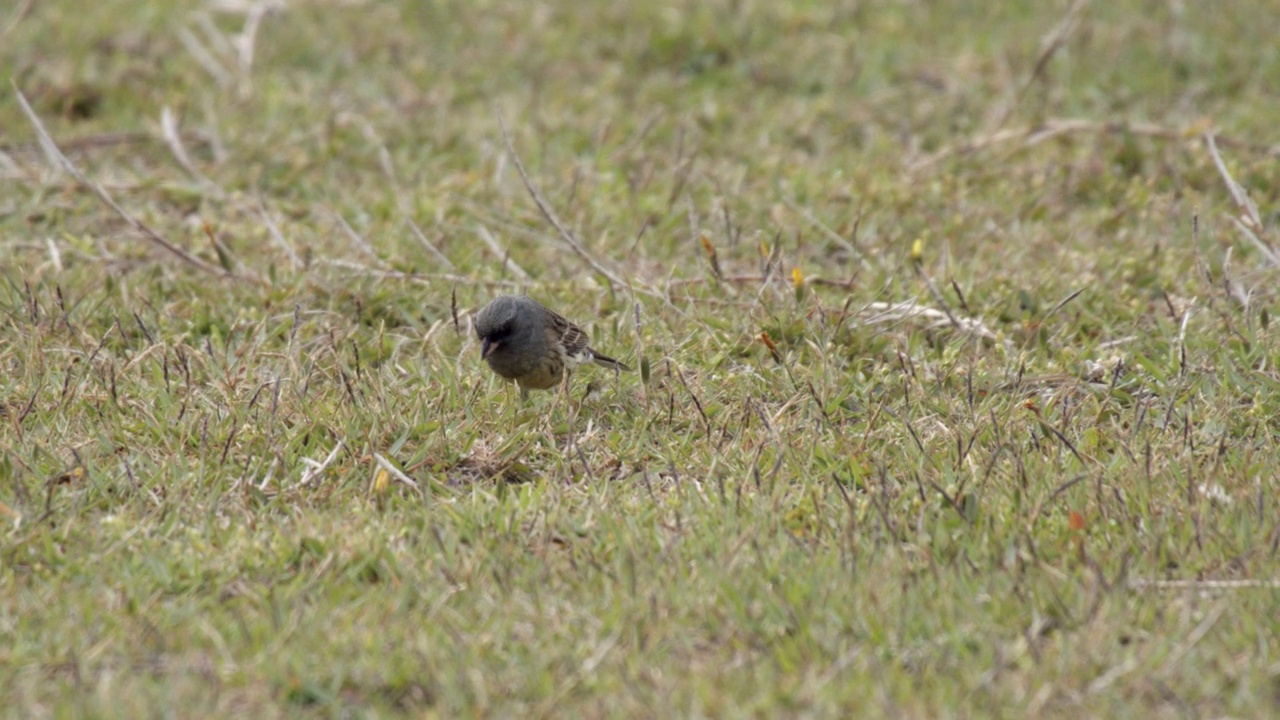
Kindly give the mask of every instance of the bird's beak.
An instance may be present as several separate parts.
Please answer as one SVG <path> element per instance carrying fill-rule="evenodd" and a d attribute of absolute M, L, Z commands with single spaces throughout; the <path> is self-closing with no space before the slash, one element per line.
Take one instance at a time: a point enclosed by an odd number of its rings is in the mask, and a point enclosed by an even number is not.
<path fill-rule="evenodd" d="M 487 338 L 482 340 L 481 352 L 482 350 L 481 358 L 486 359 L 490 353 L 497 349 L 500 343 L 491 342 L 491 340 Z"/>

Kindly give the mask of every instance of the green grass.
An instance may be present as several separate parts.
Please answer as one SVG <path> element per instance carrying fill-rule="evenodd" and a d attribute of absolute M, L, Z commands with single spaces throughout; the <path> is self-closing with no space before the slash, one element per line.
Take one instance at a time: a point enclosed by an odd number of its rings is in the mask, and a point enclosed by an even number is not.
<path fill-rule="evenodd" d="M 1280 396 L 1277 265 L 1235 225 L 1241 215 L 1202 135 L 1213 131 L 1226 168 L 1259 208 L 1261 244 L 1278 248 L 1280 20 L 1269 3 L 841 3 L 294 3 L 262 19 L 247 73 L 231 47 L 244 15 L 207 12 L 203 3 L 41 2 L 0 10 L 0 151 L 0 704 L 6 716 L 550 716 L 1261 717 L 1280 713 Z M 481 365 L 468 320 L 495 293 L 525 290 L 585 327 L 599 349 L 643 370 L 618 377 L 590 368 L 574 379 L 571 401 L 544 392 L 524 403 Z M 160 248 L 47 158 L 14 87 L 67 157 L 129 213 L 207 269 Z M 532 182 L 584 250 L 575 254 L 538 210 L 503 141 L 499 111 Z M 165 107 L 179 120 L 183 162 L 161 131 Z"/>

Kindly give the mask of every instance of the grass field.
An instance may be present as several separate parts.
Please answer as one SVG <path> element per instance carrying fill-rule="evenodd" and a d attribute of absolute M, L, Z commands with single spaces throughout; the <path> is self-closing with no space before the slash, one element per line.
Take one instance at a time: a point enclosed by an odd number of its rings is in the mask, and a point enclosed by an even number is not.
<path fill-rule="evenodd" d="M 383 2 L 300 0 L 286 3 L 17 0 L 0 14 L 0 599 L 0 712 L 9 717 L 435 716 L 440 717 L 1262 717 L 1280 714 L 1280 348 L 1274 317 L 1280 310 L 1280 17 L 1273 2 L 653 2 Z M 619 376 L 584 368 L 565 397 L 543 392 L 524 402 L 482 365 L 469 320 L 495 294 L 524 290 L 584 326 L 596 347 L 639 369 Z"/>

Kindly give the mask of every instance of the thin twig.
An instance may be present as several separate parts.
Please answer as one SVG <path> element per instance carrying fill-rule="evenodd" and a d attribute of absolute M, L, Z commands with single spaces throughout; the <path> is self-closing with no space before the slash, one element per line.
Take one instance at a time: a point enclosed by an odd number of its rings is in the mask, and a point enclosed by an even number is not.
<path fill-rule="evenodd" d="M 852 290 L 858 288 L 858 282 L 851 280 L 841 280 L 826 278 L 819 276 L 808 276 L 803 279 L 806 284 L 820 285 Z M 726 275 L 717 279 L 718 282 L 733 284 L 744 284 L 753 285 L 763 283 L 770 279 L 763 275 Z M 713 280 L 704 276 L 695 278 L 688 278 L 674 279 L 667 282 L 667 286 L 671 288 L 688 285 L 705 284 Z M 776 282 L 781 283 L 790 282 L 790 280 L 781 275 L 774 275 L 772 279 Z"/>
<path fill-rule="evenodd" d="M 1188 304 L 1181 321 L 1178 336 L 1177 335 L 1178 361 L 1181 374 L 1185 374 L 1187 370 L 1186 334 L 1189 321 L 1194 311 L 1195 307 L 1196 298 L 1192 298 Z"/>
<path fill-rule="evenodd" d="M 386 267 L 388 264 L 379 257 L 374 247 L 363 236 L 359 234 L 341 214 L 335 210 L 329 209 L 330 213 L 337 222 L 339 226 L 355 246 L 359 248 L 367 255 L 379 265 Z"/>
<path fill-rule="evenodd" d="M 26 16 L 34 5 L 34 0 L 25 0 L 16 10 L 12 15 L 10 20 L 1 33 L 0 31 L 0 41 L 5 40 Z"/>
<path fill-rule="evenodd" d="M 303 264 L 296 251 L 287 241 L 259 195 L 257 201 L 259 214 L 272 238 L 281 248 L 289 258 L 292 268 L 296 271 L 302 268 Z"/>
<path fill-rule="evenodd" d="M 527 284 L 510 280 L 473 278 L 455 274 L 441 273 L 407 273 L 402 271 L 374 268 L 350 261 L 321 258 L 316 263 L 353 271 L 376 279 L 397 280 L 425 286 L 432 286 L 434 281 L 442 281 L 467 285 L 480 285 L 492 287 L 520 288 Z"/>
<path fill-rule="evenodd" d="M 517 277 L 527 280 L 531 277 L 520 265 L 510 258 L 509 250 L 504 250 L 489 230 L 483 225 L 477 225 L 476 233 L 486 244 L 494 254 L 503 264 L 511 269 Z"/>
<path fill-rule="evenodd" d="M 406 222 L 415 236 L 427 250 L 441 262 L 448 270 L 455 270 L 456 268 L 446 255 L 430 241 L 416 223 L 411 218 L 406 218 Z"/>
<path fill-rule="evenodd" d="M 162 134 L 172 154 L 182 168 L 199 184 L 208 192 L 219 198 L 225 197 L 225 193 L 222 188 L 202 173 L 195 166 L 182 142 L 177 117 L 170 107 L 166 106 L 162 109 L 161 118 L 161 124 Z"/>
<path fill-rule="evenodd" d="M 1134 578 L 1128 584 L 1129 589 L 1178 590 L 1199 590 L 1204 591 L 1258 589 L 1280 589 L 1280 579 L 1203 580 L 1153 580 Z"/>
<path fill-rule="evenodd" d="M 340 439 L 323 462 L 317 462 L 309 458 L 302 458 L 301 461 L 309 466 L 303 473 L 299 482 L 295 487 L 303 487 L 308 485 L 322 474 L 334 461 L 344 446 L 344 441 Z"/>
<path fill-rule="evenodd" d="M 1121 134 L 1185 142 L 1195 138 L 1185 131 L 1145 122 L 1105 122 L 1076 118 L 1057 118 L 1046 120 L 1040 125 L 1000 130 L 982 134 L 962 143 L 944 148 L 929 156 L 912 163 L 909 169 L 913 172 L 925 169 L 951 156 L 968 154 L 1013 141 L 1021 141 L 1024 149 L 1061 136 L 1075 134 Z M 1280 145 L 1260 145 L 1233 138 L 1216 136 L 1217 141 L 1225 146 L 1239 148 L 1269 156 L 1280 156 Z"/>
<path fill-rule="evenodd" d="M 27 13 L 31 12 L 31 6 L 36 4 L 36 0 L 24 0 L 22 5 L 18 5 L 18 9 L 14 10 L 13 17 L 9 17 L 9 23 L 4 27 L 4 31 L 0 33 L 0 41 L 4 41 L 4 38 L 9 37 L 9 33 L 14 31 L 18 26 L 22 19 L 27 17 Z"/>
<path fill-rule="evenodd" d="M 153 142 L 156 138 L 152 133 L 140 131 L 119 131 L 102 133 L 61 140 L 57 145 L 65 152 L 79 152 L 84 150 L 122 145 Z M 31 143 L 13 142 L 15 143 L 0 143 L 0 151 L 16 154 L 30 152 L 42 146 L 39 142 Z M 187 141 L 195 141 L 208 144 L 209 140 L 200 133 L 188 132 L 184 134 Z"/>
<path fill-rule="evenodd" d="M 1176 647 L 1168 656 L 1155 677 L 1164 677 L 1171 673 L 1189 650 L 1202 640 L 1220 619 L 1228 607 L 1224 600 L 1214 607 L 1181 644 Z"/>
<path fill-rule="evenodd" d="M 389 460 L 379 453 L 373 453 L 373 456 L 377 463 L 391 475 L 401 482 L 415 489 L 419 489 L 418 483 L 394 466 Z"/>
<path fill-rule="evenodd" d="M 606 268 L 592 257 L 558 217 L 532 181 L 527 172 L 520 157 L 516 151 L 501 110 L 495 106 L 495 110 L 505 145 L 512 160 L 527 190 L 545 219 L 556 228 L 562 239 L 576 255 L 613 285 L 629 288 L 629 283 L 616 274 Z"/>
<path fill-rule="evenodd" d="M 1004 126 L 1031 87 L 1043 74 L 1049 62 L 1065 44 L 1067 40 L 1078 24 L 1079 16 L 1090 0 L 1075 0 L 1062 18 L 1043 39 L 1041 50 L 1032 69 L 998 117 L 990 126 L 994 130 Z"/>
<path fill-rule="evenodd" d="M 101 185 L 88 179 L 58 148 L 25 97 L 15 83 L 11 83 L 20 105 L 35 129 L 47 154 L 56 161 L 59 168 L 71 174 L 76 181 L 93 192 L 97 197 L 136 230 L 153 243 L 161 247 L 196 268 L 218 277 L 233 277 L 232 273 L 215 265 L 206 262 L 175 245 L 144 223 L 133 216 L 113 200 Z"/>
<path fill-rule="evenodd" d="M 952 311 L 934 282 L 931 276 L 925 271 L 923 261 L 917 261 L 913 263 L 917 272 L 925 283 L 927 288 L 937 304 L 941 307 L 943 312 L 952 325 L 962 331 L 966 329 L 960 322 L 956 315 Z"/>
<path fill-rule="evenodd" d="M 225 87 L 231 84 L 231 75 L 222 64 L 197 36 L 185 27 L 181 27 L 176 30 L 179 39 L 196 62 L 208 72 L 220 87 Z"/>
<path fill-rule="evenodd" d="M 256 42 L 262 19 L 268 14 L 277 8 L 275 2 L 263 2 L 253 5 L 246 13 L 245 24 L 241 32 L 234 40 L 239 73 L 240 91 L 247 95 L 251 88 L 251 74 L 255 53 Z"/>
<path fill-rule="evenodd" d="M 1214 134 L 1206 134 L 1205 142 L 1211 156 L 1231 195 L 1233 200 L 1240 212 L 1240 216 L 1230 218 L 1239 231 L 1248 238 L 1271 265 L 1280 266 L 1280 253 L 1271 247 L 1263 238 L 1264 227 L 1257 206 L 1248 195 L 1247 191 L 1231 176 L 1217 148 Z"/>
<path fill-rule="evenodd" d="M 988 340 L 994 341 L 998 339 L 997 335 L 980 321 L 951 313 L 951 314 L 911 301 L 896 303 L 872 302 L 858 313 L 862 321 L 871 324 L 899 321 L 916 317 L 922 317 L 933 321 L 930 329 L 952 325 L 965 332 L 976 334 Z"/>
<path fill-rule="evenodd" d="M 797 203 L 793 198 L 787 198 L 783 200 L 786 205 L 806 219 L 809 223 L 842 248 L 853 258 L 860 262 L 864 267 L 869 269 L 870 265 L 865 256 L 852 242 L 846 239 L 815 216 L 813 212 Z"/>

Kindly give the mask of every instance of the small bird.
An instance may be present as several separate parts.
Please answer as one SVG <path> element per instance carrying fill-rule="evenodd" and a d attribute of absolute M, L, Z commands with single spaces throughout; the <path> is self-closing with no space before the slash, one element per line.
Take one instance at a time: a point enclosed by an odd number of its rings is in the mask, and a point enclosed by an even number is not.
<path fill-rule="evenodd" d="M 475 319 L 475 329 L 481 344 L 481 356 L 496 374 L 519 385 L 523 397 L 529 390 L 554 388 L 570 372 L 590 360 L 605 368 L 630 371 L 628 366 L 589 347 L 587 336 L 579 327 L 526 295 L 509 295 L 496 297 L 478 313 Z"/>

